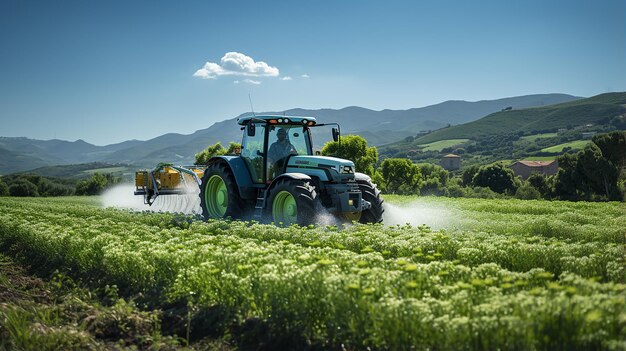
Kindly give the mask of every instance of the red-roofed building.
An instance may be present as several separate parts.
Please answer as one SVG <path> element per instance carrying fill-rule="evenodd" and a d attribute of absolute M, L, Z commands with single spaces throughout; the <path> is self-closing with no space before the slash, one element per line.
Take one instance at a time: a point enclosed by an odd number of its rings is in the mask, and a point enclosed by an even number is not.
<path fill-rule="evenodd" d="M 516 175 L 520 176 L 524 179 L 526 179 L 533 173 L 537 173 L 545 175 L 555 175 L 558 171 L 558 160 L 546 161 L 536 161 L 522 160 L 518 161 L 512 165 L 510 167 Z"/>
<path fill-rule="evenodd" d="M 441 159 L 440 164 L 443 168 L 449 171 L 453 170 L 457 170 L 460 169 L 461 165 L 461 156 L 460 156 L 453 154 L 447 154 Z"/>

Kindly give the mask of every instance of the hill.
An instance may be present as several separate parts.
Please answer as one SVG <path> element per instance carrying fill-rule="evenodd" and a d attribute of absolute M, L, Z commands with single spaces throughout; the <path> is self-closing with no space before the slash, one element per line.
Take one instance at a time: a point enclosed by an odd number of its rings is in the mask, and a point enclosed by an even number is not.
<path fill-rule="evenodd" d="M 14 138 L 0 137 L 0 174 L 24 171 L 43 166 L 96 162 L 133 164 L 138 167 L 151 167 L 160 162 L 170 162 L 182 164 L 194 163 L 194 155 L 209 145 L 219 142 L 225 143 L 241 140 L 241 131 L 235 120 L 243 115 L 219 122 L 188 135 L 174 133 L 170 133 L 145 141 L 134 140 L 103 146 L 92 145 L 82 140 L 72 142 L 60 140 L 37 140 L 25 138 Z M 355 106 L 338 109 L 302 109 L 298 108 L 285 111 L 262 113 L 307 116 L 314 116 L 321 122 L 337 122 L 341 124 L 343 134 L 352 134 L 363 135 L 373 145 L 383 145 L 414 135 L 421 131 L 435 130 L 447 125 L 472 121 L 494 111 L 499 111 L 507 107 L 521 108 L 533 106 L 542 106 L 559 102 L 574 102 L 581 98 L 563 94 L 537 94 L 531 95 L 473 102 L 461 101 L 448 101 L 435 105 L 405 110 L 387 110 L 377 111 Z M 324 128 L 314 129 L 315 146 L 320 147 L 330 139 L 330 130 Z"/>
<path fill-rule="evenodd" d="M 604 133 L 616 130 L 626 130 L 626 93 L 608 93 L 586 99 L 544 107 L 503 111 L 489 115 L 481 119 L 465 124 L 442 129 L 421 137 L 415 138 L 410 137 L 398 142 L 379 147 L 379 152 L 382 157 L 407 157 L 416 162 L 439 163 L 443 154 L 452 152 L 461 155 L 463 167 L 492 163 L 496 161 L 530 158 L 553 158 L 560 154 L 573 151 L 584 147 L 593 133 Z"/>
<path fill-rule="evenodd" d="M 626 113 L 626 92 L 619 93 L 607 93 L 584 99 L 542 107 L 530 108 L 496 112 L 478 120 L 460 125 L 438 130 L 425 136 L 415 139 L 412 143 L 413 145 L 426 144 L 441 140 L 454 139 L 470 139 L 488 135 L 498 135 L 510 133 L 536 134 L 543 132 L 552 132 L 562 128 L 568 129 L 589 124 L 603 124 L 608 123 L 610 119 Z"/>
<path fill-rule="evenodd" d="M 121 164 L 111 164 L 100 162 L 94 162 L 90 163 L 48 166 L 36 168 L 22 173 L 34 174 L 46 177 L 63 178 L 70 178 L 74 179 L 87 178 L 96 172 L 103 173 L 110 173 L 118 176 L 122 176 L 126 173 L 131 173 L 129 165 Z"/>

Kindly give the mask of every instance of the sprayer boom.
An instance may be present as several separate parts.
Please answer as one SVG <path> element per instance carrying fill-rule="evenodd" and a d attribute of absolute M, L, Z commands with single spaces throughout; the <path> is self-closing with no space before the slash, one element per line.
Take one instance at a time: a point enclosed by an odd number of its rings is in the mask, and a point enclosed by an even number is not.
<path fill-rule="evenodd" d="M 161 164 L 152 171 L 146 170 L 137 171 L 135 174 L 135 184 L 136 188 L 134 194 L 143 196 L 145 204 L 151 205 L 159 195 L 177 195 L 186 194 L 198 190 L 206 167 L 204 166 L 175 166 L 167 164 Z"/>

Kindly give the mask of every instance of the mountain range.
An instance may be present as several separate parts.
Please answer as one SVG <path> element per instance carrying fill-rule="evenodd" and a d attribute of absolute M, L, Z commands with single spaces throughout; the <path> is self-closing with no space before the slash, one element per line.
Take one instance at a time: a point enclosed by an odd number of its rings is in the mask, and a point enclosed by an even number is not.
<path fill-rule="evenodd" d="M 160 162 L 170 162 L 178 164 L 193 164 L 194 155 L 209 145 L 219 142 L 226 144 L 230 141 L 240 141 L 242 133 L 235 120 L 243 115 L 216 123 L 208 127 L 187 135 L 174 133 L 168 133 L 146 141 L 134 140 L 103 146 L 98 146 L 79 140 L 72 142 L 60 140 L 39 140 L 22 137 L 0 137 L 0 174 L 6 174 L 25 171 L 44 166 L 93 162 L 120 163 L 136 165 L 138 167 L 151 167 Z M 537 94 L 473 102 L 453 100 L 425 107 L 403 110 L 386 110 L 377 111 L 355 106 L 338 109 L 320 109 L 314 110 L 297 108 L 279 112 L 265 112 L 261 114 L 272 114 L 317 117 L 318 123 L 335 122 L 340 123 L 343 134 L 355 134 L 363 136 L 372 145 L 385 145 L 421 133 L 439 129 L 447 126 L 468 123 L 509 107 L 516 110 L 577 101 L 582 98 L 564 94 Z M 315 147 L 319 147 L 330 138 L 330 129 L 322 127 L 314 130 Z"/>

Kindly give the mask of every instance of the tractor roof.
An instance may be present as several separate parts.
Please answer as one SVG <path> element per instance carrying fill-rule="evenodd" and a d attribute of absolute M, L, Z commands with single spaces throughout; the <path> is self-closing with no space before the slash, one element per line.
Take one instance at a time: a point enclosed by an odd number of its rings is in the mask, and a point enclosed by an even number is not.
<path fill-rule="evenodd" d="M 238 118 L 238 124 L 245 125 L 252 120 L 258 123 L 262 123 L 261 120 L 269 124 L 276 124 L 299 125 L 305 125 L 312 126 L 317 123 L 315 117 L 294 116 L 272 115 L 259 115 L 255 116 L 247 116 Z"/>

